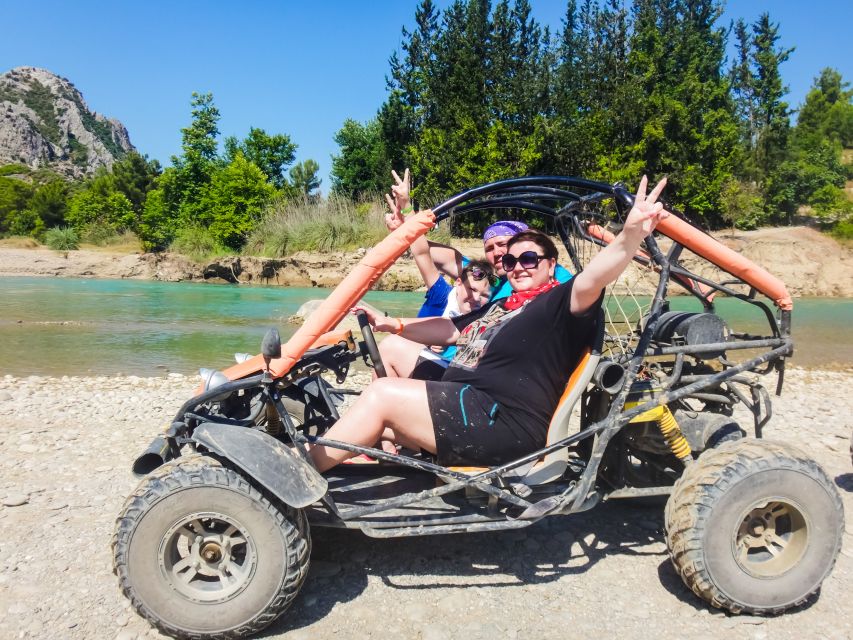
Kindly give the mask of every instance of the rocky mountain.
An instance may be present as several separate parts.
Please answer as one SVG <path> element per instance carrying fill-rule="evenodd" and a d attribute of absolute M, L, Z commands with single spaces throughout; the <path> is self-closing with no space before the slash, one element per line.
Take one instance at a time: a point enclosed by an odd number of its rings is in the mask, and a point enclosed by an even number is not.
<path fill-rule="evenodd" d="M 80 92 L 70 81 L 46 70 L 33 67 L 18 67 L 0 75 L 0 164 L 21 163 L 33 168 L 49 168 L 69 178 L 79 178 L 92 173 L 101 166 L 111 167 L 113 162 L 134 149 L 126 129 L 118 120 L 110 119 L 89 109 Z"/>

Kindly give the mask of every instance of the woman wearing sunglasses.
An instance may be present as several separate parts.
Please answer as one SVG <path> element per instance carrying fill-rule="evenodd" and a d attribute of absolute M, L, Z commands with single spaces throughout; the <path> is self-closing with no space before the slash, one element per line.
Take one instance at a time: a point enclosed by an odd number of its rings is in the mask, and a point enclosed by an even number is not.
<path fill-rule="evenodd" d="M 620 233 L 581 272 L 564 285 L 553 280 L 557 251 L 548 237 L 533 231 L 519 234 L 509 242 L 502 263 L 514 291 L 510 297 L 454 319 L 442 318 L 397 319 L 379 316 L 367 311 L 371 325 L 378 331 L 394 333 L 424 344 L 457 344 L 458 350 L 441 381 L 434 382 L 404 378 L 381 378 L 371 383 L 348 411 L 327 433 L 325 437 L 370 447 L 384 439 L 414 450 L 423 450 L 437 455 L 439 464 L 499 464 L 544 447 L 548 425 L 568 379 L 593 330 L 604 287 L 615 280 L 631 260 L 642 242 L 668 214 L 657 200 L 667 181 L 661 180 L 647 196 L 646 176 L 642 177 L 633 206 Z M 309 450 L 316 467 L 323 472 L 353 455 L 347 451 L 315 445 Z"/>

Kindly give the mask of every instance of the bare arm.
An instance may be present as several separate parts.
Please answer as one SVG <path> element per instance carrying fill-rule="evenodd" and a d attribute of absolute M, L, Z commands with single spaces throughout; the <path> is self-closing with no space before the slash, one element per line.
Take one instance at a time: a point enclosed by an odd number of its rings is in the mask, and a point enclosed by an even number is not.
<path fill-rule="evenodd" d="M 457 250 L 449 246 L 434 242 L 428 241 L 429 251 L 431 260 L 438 270 L 454 279 L 459 278 L 462 271 L 462 254 Z"/>
<path fill-rule="evenodd" d="M 356 305 L 352 311 L 364 310 L 367 315 L 370 325 L 377 331 L 395 333 L 415 342 L 432 345 L 448 345 L 453 344 L 459 339 L 459 331 L 450 319 L 439 317 L 409 318 L 399 318 L 380 315 L 375 310 Z"/>
<path fill-rule="evenodd" d="M 663 209 L 663 204 L 656 201 L 666 184 L 666 178 L 662 179 L 647 196 L 647 177 L 643 175 L 636 195 L 634 205 L 629 213 L 622 230 L 609 245 L 600 252 L 574 280 L 571 296 L 571 309 L 573 314 L 581 314 L 590 309 L 600 295 L 603 288 L 615 281 L 633 258 L 642 240 L 656 228 L 658 222 L 670 214 Z"/>
<path fill-rule="evenodd" d="M 395 170 L 391 170 L 395 183 L 391 188 L 394 197 L 386 193 L 385 198 L 391 210 L 391 214 L 386 214 L 386 227 L 391 231 L 399 227 L 404 221 L 403 211 L 410 206 L 410 170 L 406 168 L 402 180 Z M 412 254 L 425 285 L 429 288 L 437 281 L 441 274 L 430 256 L 430 245 L 424 236 L 419 236 L 411 245 Z"/>

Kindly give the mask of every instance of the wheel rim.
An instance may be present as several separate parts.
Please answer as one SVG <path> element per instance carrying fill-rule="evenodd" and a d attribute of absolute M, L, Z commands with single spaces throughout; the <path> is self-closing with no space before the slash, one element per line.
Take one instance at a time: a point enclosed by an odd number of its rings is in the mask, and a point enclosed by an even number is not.
<path fill-rule="evenodd" d="M 738 523 L 734 537 L 734 556 L 741 569 L 758 578 L 776 577 L 791 569 L 800 561 L 807 547 L 809 535 L 808 526 L 802 510 L 798 505 L 787 500 L 771 499 L 757 503 L 745 511 Z"/>
<path fill-rule="evenodd" d="M 158 556 L 161 572 L 173 589 L 189 600 L 208 603 L 227 601 L 234 597 L 250 584 L 257 565 L 257 552 L 254 542 L 245 529 L 237 520 L 219 513 L 201 512 L 184 516 L 166 532 L 161 541 Z"/>

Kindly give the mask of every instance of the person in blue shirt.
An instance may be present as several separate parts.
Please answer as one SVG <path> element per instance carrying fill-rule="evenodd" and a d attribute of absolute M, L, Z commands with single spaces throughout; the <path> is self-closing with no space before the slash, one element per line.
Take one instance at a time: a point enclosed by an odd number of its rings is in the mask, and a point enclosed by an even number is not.
<path fill-rule="evenodd" d="M 491 264 L 486 260 L 468 260 L 454 278 L 454 284 L 450 284 L 431 259 L 429 242 L 422 235 L 411 244 L 411 251 L 427 290 L 424 301 L 416 317 L 441 317 L 450 318 L 476 310 L 490 301 L 498 279 Z M 440 376 L 455 352 L 455 347 L 451 346 L 433 350 L 424 345 L 391 335 L 382 341 L 378 347 L 388 375 L 394 377 L 409 377 L 420 362 L 426 361 L 438 367 L 433 375 Z M 385 218 L 387 228 L 392 231 L 403 223 L 405 214 L 411 211 L 409 192 L 410 188 L 410 174 L 407 168 L 402 179 L 395 171 L 391 171 L 396 184 L 392 186 L 393 196 L 387 193 L 385 197 L 390 209 Z"/>

